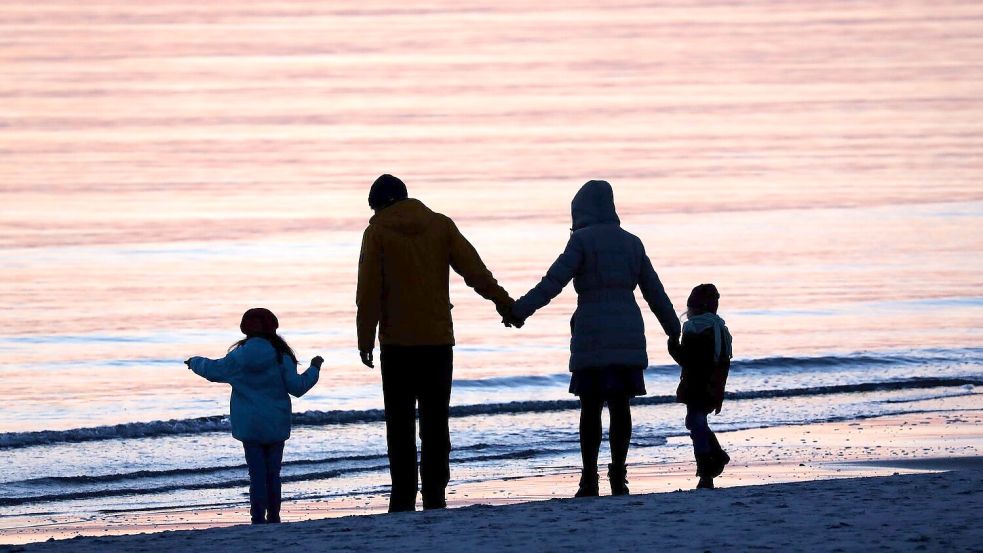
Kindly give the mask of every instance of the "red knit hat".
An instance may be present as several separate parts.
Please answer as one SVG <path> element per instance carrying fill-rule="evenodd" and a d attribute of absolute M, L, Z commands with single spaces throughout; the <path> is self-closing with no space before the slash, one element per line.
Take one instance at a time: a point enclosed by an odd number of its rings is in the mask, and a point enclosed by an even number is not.
<path fill-rule="evenodd" d="M 270 310 L 263 308 L 251 308 L 244 313 L 240 325 L 240 329 L 242 333 L 248 336 L 254 335 L 275 334 L 278 327 L 278 319 Z"/>

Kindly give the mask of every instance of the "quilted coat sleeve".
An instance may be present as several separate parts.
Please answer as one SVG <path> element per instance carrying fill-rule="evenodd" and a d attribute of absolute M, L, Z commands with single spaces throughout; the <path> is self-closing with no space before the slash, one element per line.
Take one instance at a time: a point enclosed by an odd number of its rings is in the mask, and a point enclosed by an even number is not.
<path fill-rule="evenodd" d="M 572 235 L 564 250 L 552 265 L 540 282 L 526 294 L 518 300 L 513 308 L 513 314 L 518 318 L 524 320 L 546 305 L 561 292 L 566 285 L 576 276 L 580 269 L 584 259 L 584 250 L 581 242 L 576 235 Z"/>

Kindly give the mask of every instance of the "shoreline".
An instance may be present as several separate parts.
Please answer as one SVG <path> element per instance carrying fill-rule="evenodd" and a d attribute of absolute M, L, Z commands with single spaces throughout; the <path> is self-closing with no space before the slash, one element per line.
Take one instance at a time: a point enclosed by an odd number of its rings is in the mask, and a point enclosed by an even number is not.
<path fill-rule="evenodd" d="M 718 433 L 735 460 L 717 481 L 722 491 L 801 482 L 820 482 L 837 479 L 922 474 L 956 469 L 974 471 L 983 465 L 983 413 L 958 400 L 958 408 L 900 416 L 892 415 L 853 421 L 772 427 Z M 239 505 L 219 505 L 207 507 L 105 511 L 87 517 L 50 514 L 25 517 L 0 517 L 0 543 L 16 545 L 51 539 L 64 540 L 80 536 L 105 536 L 182 531 L 197 532 L 244 524 L 248 519 L 246 501 Z M 476 482 L 452 481 L 447 493 L 450 512 L 479 505 L 504 506 L 570 498 L 575 490 L 580 472 L 571 467 L 534 475 L 509 476 Z M 288 523 L 304 523 L 351 517 L 373 516 L 385 513 L 387 497 L 383 494 L 327 498 L 286 500 L 282 519 Z M 629 486 L 634 496 L 667 495 L 694 488 L 696 481 L 693 462 L 689 461 L 629 464 Z M 664 446 L 686 453 L 688 437 L 675 437 Z M 602 473 L 602 494 L 609 493 Z"/>
<path fill-rule="evenodd" d="M 116 551 L 162 551 L 177 548 L 208 553 L 249 549 L 283 552 L 318 550 L 347 551 L 459 551 L 463 546 L 472 551 L 530 550 L 545 551 L 620 551 L 650 548 L 723 551 L 773 548 L 784 551 L 868 551 L 873 549 L 942 551 L 978 549 L 983 541 L 983 530 L 975 516 L 983 506 L 983 458 L 976 458 L 970 469 L 965 463 L 956 471 L 857 478 L 844 478 L 671 493 L 583 499 L 561 499 L 496 506 L 481 504 L 439 511 L 331 518 L 268 526 L 237 525 L 232 527 L 94 538 L 90 537 L 17 546 L 0 546 L 2 552 L 106 553 Z"/>

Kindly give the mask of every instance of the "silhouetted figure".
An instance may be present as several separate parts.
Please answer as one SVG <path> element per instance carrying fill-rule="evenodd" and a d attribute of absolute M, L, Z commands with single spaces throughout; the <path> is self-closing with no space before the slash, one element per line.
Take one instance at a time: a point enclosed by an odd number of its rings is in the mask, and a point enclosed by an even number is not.
<path fill-rule="evenodd" d="M 228 383 L 232 386 L 230 419 L 233 437 L 243 443 L 250 479 L 251 520 L 253 524 L 280 523 L 281 487 L 280 472 L 285 441 L 289 438 L 291 426 L 291 402 L 289 396 L 301 397 L 316 384 L 323 359 L 319 355 L 313 359 L 309 368 L 302 374 L 297 373 L 297 357 L 287 343 L 277 334 L 278 320 L 272 312 L 262 307 L 246 310 L 241 320 L 240 329 L 246 337 L 233 345 L 228 354 L 220 360 L 194 356 L 185 362 L 192 371 L 212 382 Z"/>
<path fill-rule="evenodd" d="M 648 365 L 643 319 L 633 292 L 637 286 L 667 335 L 679 336 L 679 321 L 640 239 L 621 228 L 614 204 L 612 187 L 606 182 L 593 180 L 586 183 L 575 196 L 572 203 L 573 229 L 565 250 L 553 264 L 541 282 L 514 304 L 513 315 L 522 322 L 558 295 L 572 278 L 578 295 L 578 307 L 571 320 L 570 392 L 581 398 L 580 436 L 583 470 L 577 497 L 598 495 L 597 459 L 601 438 L 601 412 L 606 401 L 610 415 L 610 441 L 612 457 L 608 473 L 613 495 L 628 495 L 625 465 L 631 436 L 630 398 L 646 394 L 643 371 Z"/>
<path fill-rule="evenodd" d="M 359 268 L 357 299 L 358 348 L 364 364 L 373 368 L 373 351 L 378 323 L 389 460 L 392 483 L 389 512 L 414 510 L 417 492 L 415 406 L 419 403 L 423 505 L 425 509 L 446 507 L 445 490 L 449 480 L 449 453 L 451 447 L 448 428 L 448 413 L 452 379 L 454 338 L 449 295 L 449 269 L 453 269 L 481 296 L 494 302 L 503 318 L 509 317 L 512 300 L 485 266 L 473 246 L 464 238 L 450 218 L 432 211 L 417 199 L 408 199 L 405 184 L 389 174 L 379 177 L 371 186 L 368 205 L 376 212 L 364 233 Z"/>
<path fill-rule="evenodd" d="M 710 412 L 720 413 L 732 355 L 732 338 L 723 319 L 716 314 L 720 295 L 713 284 L 701 284 L 693 289 L 687 301 L 687 322 L 683 325 L 681 342 L 669 338 L 669 352 L 681 368 L 680 384 L 677 389 L 677 401 L 687 405 L 686 427 L 690 432 L 697 464 L 698 488 L 714 488 L 713 478 L 719 476 L 730 459 L 709 427 L 707 418 Z"/>

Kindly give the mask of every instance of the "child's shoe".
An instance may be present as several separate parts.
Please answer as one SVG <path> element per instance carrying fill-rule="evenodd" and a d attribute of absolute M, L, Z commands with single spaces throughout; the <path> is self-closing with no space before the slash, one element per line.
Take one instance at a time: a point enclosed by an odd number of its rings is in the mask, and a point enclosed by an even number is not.
<path fill-rule="evenodd" d="M 626 468 L 623 466 L 619 467 L 615 467 L 614 464 L 608 464 L 608 476 L 613 496 L 631 495 L 627 486 L 628 482 L 626 476 Z"/>

